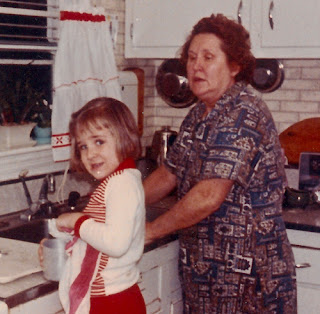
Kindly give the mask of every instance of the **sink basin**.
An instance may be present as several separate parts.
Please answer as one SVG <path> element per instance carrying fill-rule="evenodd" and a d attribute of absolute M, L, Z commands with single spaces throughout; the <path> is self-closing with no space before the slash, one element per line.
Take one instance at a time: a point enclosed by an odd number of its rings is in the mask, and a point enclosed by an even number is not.
<path fill-rule="evenodd" d="M 48 230 L 48 219 L 38 219 L 18 225 L 1 229 L 0 230 L 0 237 L 18 240 L 35 243 L 39 243 L 44 238 L 49 238 L 50 236 Z"/>

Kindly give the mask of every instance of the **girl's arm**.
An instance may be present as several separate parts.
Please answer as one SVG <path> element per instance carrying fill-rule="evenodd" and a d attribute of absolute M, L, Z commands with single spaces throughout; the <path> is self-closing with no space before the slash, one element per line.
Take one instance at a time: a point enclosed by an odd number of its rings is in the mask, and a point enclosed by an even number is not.
<path fill-rule="evenodd" d="M 106 193 L 106 219 L 105 223 L 101 223 L 97 222 L 92 219 L 85 220 L 81 225 L 80 230 L 80 238 L 96 249 L 112 257 L 119 257 L 127 252 L 137 231 L 144 229 L 145 219 L 144 194 L 140 179 L 130 174 L 113 177 L 109 182 Z M 143 233 L 140 235 L 143 237 Z"/>
<path fill-rule="evenodd" d="M 59 231 L 63 232 L 69 230 L 73 230 L 76 222 L 80 217 L 84 216 L 84 214 L 80 213 L 63 213 L 65 214 L 61 214 L 56 220 L 56 226 L 58 230 Z"/>

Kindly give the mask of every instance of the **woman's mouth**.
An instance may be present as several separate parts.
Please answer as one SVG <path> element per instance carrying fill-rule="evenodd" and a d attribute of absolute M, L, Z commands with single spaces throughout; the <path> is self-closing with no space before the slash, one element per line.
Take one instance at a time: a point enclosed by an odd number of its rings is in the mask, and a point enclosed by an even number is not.
<path fill-rule="evenodd" d="M 192 81 L 195 83 L 203 82 L 205 80 L 203 78 L 199 77 L 194 77 Z"/>

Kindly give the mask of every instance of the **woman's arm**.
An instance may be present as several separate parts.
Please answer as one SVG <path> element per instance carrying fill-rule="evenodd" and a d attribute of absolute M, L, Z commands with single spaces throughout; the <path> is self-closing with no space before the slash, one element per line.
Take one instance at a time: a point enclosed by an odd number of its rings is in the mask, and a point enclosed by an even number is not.
<path fill-rule="evenodd" d="M 146 243 L 150 243 L 157 239 L 161 238 L 178 230 L 189 227 L 199 222 L 220 208 L 220 206 L 225 199 L 231 188 L 234 182 L 235 181 L 224 179 L 211 179 L 207 180 L 203 180 L 196 185 L 179 201 L 168 211 L 150 223 L 147 223 L 146 228 Z"/>
<path fill-rule="evenodd" d="M 170 172 L 162 165 L 146 178 L 143 183 L 145 195 L 146 205 L 149 205 L 156 202 L 160 200 L 171 192 L 176 186 L 176 176 Z"/>

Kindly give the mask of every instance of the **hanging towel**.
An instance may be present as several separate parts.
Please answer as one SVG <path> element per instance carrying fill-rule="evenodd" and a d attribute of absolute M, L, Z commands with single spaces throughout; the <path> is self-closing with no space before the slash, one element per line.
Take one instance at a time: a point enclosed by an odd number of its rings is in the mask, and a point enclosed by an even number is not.
<path fill-rule="evenodd" d="M 103 8 L 92 7 L 89 0 L 60 0 L 60 31 L 59 42 L 55 60 L 53 79 L 53 101 L 52 124 L 52 141 L 53 157 L 54 161 L 62 161 L 69 160 L 70 156 L 70 143 L 68 126 L 71 114 L 79 109 L 90 100 L 97 97 L 110 97 L 121 100 L 119 77 L 115 61 L 112 41 L 109 29 L 109 23 L 106 19 Z"/>
<path fill-rule="evenodd" d="M 49 220 L 49 231 L 51 235 L 57 238 L 68 239 L 69 241 L 66 246 L 66 251 L 69 257 L 65 265 L 65 267 L 59 283 L 59 294 L 60 300 L 66 314 L 88 314 L 90 311 L 90 288 L 92 283 L 96 276 L 101 255 L 101 252 L 100 252 L 80 239 L 68 233 L 58 231 L 55 223 L 55 219 Z"/>

